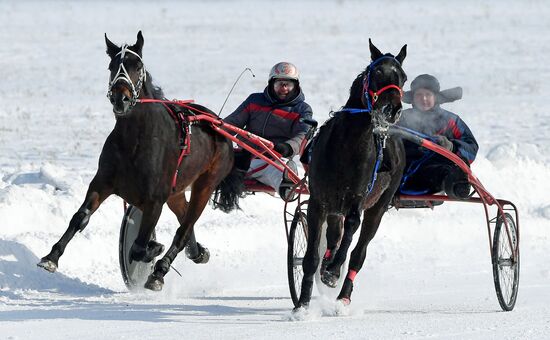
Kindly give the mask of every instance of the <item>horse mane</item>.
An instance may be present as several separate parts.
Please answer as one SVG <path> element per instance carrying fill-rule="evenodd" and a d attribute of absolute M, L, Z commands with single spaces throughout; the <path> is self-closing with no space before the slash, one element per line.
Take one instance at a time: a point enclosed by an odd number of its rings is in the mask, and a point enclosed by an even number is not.
<path fill-rule="evenodd" d="M 345 108 L 363 108 L 364 105 L 361 99 L 363 91 L 363 80 L 366 70 L 359 74 L 353 82 L 350 88 L 350 95 L 344 107 Z"/>
<path fill-rule="evenodd" d="M 153 84 L 153 79 L 149 72 L 147 70 L 146 73 L 146 80 L 144 84 L 143 83 L 143 87 L 146 93 L 150 95 L 154 99 L 165 100 L 167 99 L 164 94 L 162 88 L 158 86 Z"/>

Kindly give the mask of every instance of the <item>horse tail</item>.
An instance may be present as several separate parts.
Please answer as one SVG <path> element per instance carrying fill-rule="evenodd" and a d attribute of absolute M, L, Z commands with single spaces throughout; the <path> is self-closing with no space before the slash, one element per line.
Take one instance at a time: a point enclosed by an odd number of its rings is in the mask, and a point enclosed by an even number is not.
<path fill-rule="evenodd" d="M 213 203 L 214 210 L 220 208 L 223 212 L 228 213 L 235 209 L 240 209 L 239 204 L 239 198 L 243 198 L 245 189 L 244 182 L 244 178 L 246 171 L 241 170 L 234 166 L 231 171 L 220 183 L 217 187 L 214 194 Z"/>

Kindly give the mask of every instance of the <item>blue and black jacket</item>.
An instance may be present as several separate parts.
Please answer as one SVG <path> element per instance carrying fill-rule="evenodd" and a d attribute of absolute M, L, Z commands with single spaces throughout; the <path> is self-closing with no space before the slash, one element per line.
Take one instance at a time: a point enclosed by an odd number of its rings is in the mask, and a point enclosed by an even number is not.
<path fill-rule="evenodd" d="M 294 98 L 287 102 L 280 102 L 274 99 L 266 87 L 263 93 L 256 93 L 252 94 L 232 113 L 223 120 L 225 122 L 244 129 L 269 140 L 275 144 L 284 142 L 289 144 L 293 151 L 293 155 L 298 154 L 301 143 L 309 129 L 308 125 L 300 121 L 301 118 L 312 119 L 312 108 L 304 101 L 305 97 L 299 86 L 298 93 Z"/>
<path fill-rule="evenodd" d="M 479 146 L 471 131 L 459 116 L 436 105 L 432 110 L 423 112 L 415 108 L 407 109 L 403 111 L 400 119 L 398 125 L 432 136 L 440 135 L 444 136 L 452 142 L 453 146 L 453 152 L 470 165 L 474 161 L 478 151 Z M 408 164 L 418 158 L 422 157 L 423 153 L 416 144 L 409 143 L 405 143 Z"/>

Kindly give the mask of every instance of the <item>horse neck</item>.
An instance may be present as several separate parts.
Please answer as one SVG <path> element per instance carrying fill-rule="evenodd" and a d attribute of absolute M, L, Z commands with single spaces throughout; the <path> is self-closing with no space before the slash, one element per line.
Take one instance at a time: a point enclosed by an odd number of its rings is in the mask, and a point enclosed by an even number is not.
<path fill-rule="evenodd" d="M 371 117 L 370 113 L 358 113 L 357 116 L 353 116 L 349 115 L 345 118 L 343 124 L 343 128 L 346 134 L 345 134 L 349 140 L 354 140 L 361 144 L 366 142 L 367 143 L 372 140 L 373 130 L 373 126 Z"/>

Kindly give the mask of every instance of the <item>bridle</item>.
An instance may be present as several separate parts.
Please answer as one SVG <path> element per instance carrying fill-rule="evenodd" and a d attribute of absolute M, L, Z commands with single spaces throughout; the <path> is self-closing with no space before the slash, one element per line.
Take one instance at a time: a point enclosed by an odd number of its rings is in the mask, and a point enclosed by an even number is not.
<path fill-rule="evenodd" d="M 367 66 L 366 74 L 363 77 L 363 89 L 362 98 L 366 103 L 367 108 L 345 108 L 340 111 L 343 112 L 347 112 L 353 115 L 361 113 L 372 113 L 374 105 L 377 101 L 382 93 L 391 89 L 397 89 L 401 98 L 403 94 L 402 88 L 397 85 L 393 84 L 388 85 L 376 91 L 369 88 L 371 81 L 371 72 L 377 64 L 387 59 L 392 60 L 398 64 L 401 68 L 401 64 L 394 56 L 382 56 L 377 59 Z M 377 178 L 377 175 L 383 161 L 383 151 L 386 146 L 386 141 L 389 135 L 388 130 L 393 123 L 388 122 L 383 115 L 371 115 L 373 126 L 373 133 L 375 137 L 376 147 L 377 153 L 372 175 L 371 177 L 371 181 L 367 186 L 365 197 L 369 195 L 373 189 Z M 399 111 L 395 120 L 396 121 L 400 118 L 401 111 Z"/>
<path fill-rule="evenodd" d="M 138 82 L 134 85 L 126 68 L 124 65 L 124 58 L 126 53 L 130 53 L 137 57 L 139 61 L 143 63 L 142 59 L 139 54 L 131 50 L 128 45 L 122 45 L 121 51 L 116 54 L 115 57 L 120 55 L 120 63 L 117 72 L 113 78 L 109 82 L 107 97 L 111 100 L 113 94 L 112 91 L 113 86 L 119 81 L 125 82 L 130 88 L 132 93 L 132 97 L 130 100 L 130 106 L 134 106 L 136 103 L 143 85 L 146 80 L 146 71 L 144 66 L 140 69 L 139 74 Z"/>
<path fill-rule="evenodd" d="M 371 112 L 374 105 L 382 93 L 390 89 L 397 89 L 401 98 L 403 96 L 403 92 L 402 88 L 397 85 L 393 84 L 388 85 L 376 91 L 369 88 L 371 81 L 371 72 L 375 66 L 384 60 L 388 59 L 393 61 L 397 63 L 401 68 L 401 64 L 395 57 L 389 56 L 382 56 L 374 61 L 367 67 L 367 71 L 363 78 L 363 95 L 366 101 L 367 108 L 367 112 Z"/>
<path fill-rule="evenodd" d="M 362 84 L 363 82 L 363 87 L 362 100 L 364 97 L 366 108 L 345 108 L 340 111 L 347 112 L 352 114 L 367 113 L 372 113 L 374 105 L 377 101 L 382 93 L 386 91 L 391 89 L 395 89 L 399 91 L 400 98 L 403 96 L 403 92 L 402 88 L 397 85 L 393 84 L 388 85 L 376 91 L 369 88 L 371 81 L 371 72 L 377 64 L 384 60 L 388 59 L 395 61 L 401 68 L 401 64 L 394 56 L 382 56 L 377 59 L 367 66 L 366 72 L 363 77 Z"/>

